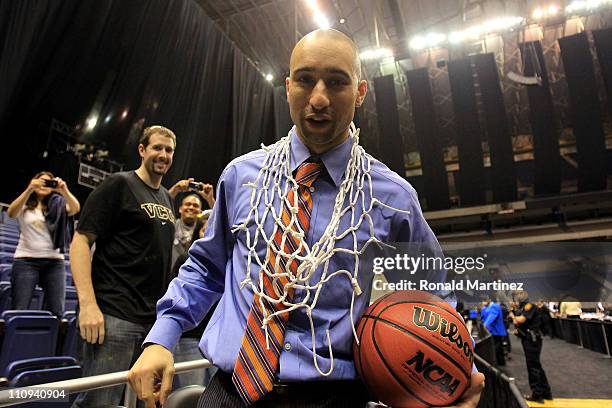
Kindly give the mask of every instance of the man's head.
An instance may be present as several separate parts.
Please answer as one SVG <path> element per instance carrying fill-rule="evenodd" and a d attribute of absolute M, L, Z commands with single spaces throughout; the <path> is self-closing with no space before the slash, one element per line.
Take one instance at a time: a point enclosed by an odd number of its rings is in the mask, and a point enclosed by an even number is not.
<path fill-rule="evenodd" d="M 162 126 L 152 126 L 145 129 L 140 139 L 138 148 L 144 167 L 150 176 L 163 176 L 168 171 L 172 164 L 173 156 L 176 145 L 176 137 L 172 131 Z"/>
<path fill-rule="evenodd" d="M 321 154 L 341 143 L 348 135 L 349 127 L 354 115 L 354 109 L 362 104 L 367 91 L 367 82 L 361 79 L 361 70 L 358 51 L 353 41 L 341 32 L 331 29 L 322 29 L 311 32 L 300 40 L 293 49 L 290 62 L 290 75 L 285 81 L 291 116 L 301 139 L 313 153 Z"/>
<path fill-rule="evenodd" d="M 528 292 L 523 290 L 521 290 L 514 293 L 514 300 L 517 302 L 522 303 L 527 302 L 529 298 Z"/>
<path fill-rule="evenodd" d="M 178 210 L 180 219 L 184 224 L 189 226 L 193 225 L 197 221 L 197 217 L 200 215 L 202 208 L 202 203 L 200 198 L 196 193 L 192 193 L 187 195 L 182 199 L 181 204 Z"/>

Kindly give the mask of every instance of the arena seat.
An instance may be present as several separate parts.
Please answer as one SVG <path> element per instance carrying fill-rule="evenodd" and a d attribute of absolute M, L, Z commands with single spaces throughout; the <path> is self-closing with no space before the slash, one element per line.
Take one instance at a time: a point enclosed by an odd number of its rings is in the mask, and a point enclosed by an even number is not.
<path fill-rule="evenodd" d="M 53 316 L 51 312 L 46 310 L 4 310 L 0 316 L 5 321 L 14 316 Z"/>
<path fill-rule="evenodd" d="M 78 297 L 77 293 L 76 288 L 72 286 L 68 286 L 67 288 L 66 286 L 65 299 L 65 311 L 75 311 L 78 304 Z"/>
<path fill-rule="evenodd" d="M 11 286 L 10 282 L 6 281 L 2 281 L 1 283 L 0 281 L 0 312 L 7 310 L 11 308 Z"/>
<path fill-rule="evenodd" d="M 40 315 L 36 316 L 12 316 L 5 321 L 3 342 L 0 351 L 0 371 L 4 371 L 9 364 L 14 361 L 39 357 L 49 357 L 55 355 L 59 328 L 59 320 L 54 316 L 49 316 Z"/>
<path fill-rule="evenodd" d="M 17 247 L 17 243 L 7 242 L 3 241 L 5 240 L 0 240 L 0 252 L 4 252 L 15 253 Z"/>
<path fill-rule="evenodd" d="M 5 377 L 10 381 L 22 373 L 28 371 L 45 369 L 63 367 L 77 365 L 77 361 L 73 357 L 63 356 L 59 357 L 54 356 L 50 357 L 43 357 L 12 361 L 6 368 L 2 374 Z"/>
<path fill-rule="evenodd" d="M 10 364 L 5 371 L 5 375 L 9 382 L 9 387 L 13 388 L 22 387 L 80 378 L 82 375 L 82 369 L 73 357 L 48 357 L 44 358 L 36 358 L 16 361 Z M 58 408 L 67 406 L 66 402 L 45 402 L 43 406 L 51 408 Z M 39 401 L 19 405 L 20 407 L 33 408 L 42 407 Z M 72 403 L 77 394 L 68 397 Z"/>
<path fill-rule="evenodd" d="M 200 397 L 204 391 L 205 387 L 201 385 L 189 385 L 176 390 L 169 395 L 164 408 L 196 408 Z"/>
<path fill-rule="evenodd" d="M 68 321 L 67 330 L 63 340 L 62 349 L 61 354 L 65 356 L 77 357 L 77 348 L 80 342 L 80 336 L 77 327 L 76 323 L 77 319 L 74 313 L 70 315 L 66 315 L 67 321 Z"/>
<path fill-rule="evenodd" d="M 0 281 L 6 281 L 10 282 L 12 268 L 12 264 L 0 264 Z"/>
<path fill-rule="evenodd" d="M 6 264 L 8 263 L 9 264 L 13 262 L 13 260 L 14 252 L 4 251 L 0 251 L 0 263 Z"/>

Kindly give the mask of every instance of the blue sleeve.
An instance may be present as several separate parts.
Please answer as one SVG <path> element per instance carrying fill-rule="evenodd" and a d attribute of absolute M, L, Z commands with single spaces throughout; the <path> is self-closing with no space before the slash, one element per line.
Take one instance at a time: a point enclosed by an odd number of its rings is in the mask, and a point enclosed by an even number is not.
<path fill-rule="evenodd" d="M 491 306 L 487 308 L 486 316 L 485 319 L 484 324 L 489 330 L 492 326 L 494 321 L 500 316 L 501 312 L 501 308 Z"/>
<path fill-rule="evenodd" d="M 442 249 L 435 235 L 426 221 L 422 212 L 416 191 L 411 186 L 409 200 L 410 204 L 409 209 L 411 214 L 397 213 L 396 215 L 399 226 L 396 237 L 396 242 L 403 242 L 407 243 L 418 244 L 427 256 L 445 258 Z M 419 279 L 423 279 L 429 282 L 442 282 L 446 281 L 447 272 L 445 268 L 426 271 L 428 274 L 419 276 Z M 453 291 L 444 291 L 434 293 L 443 299 L 454 307 L 456 306 L 456 299 Z M 397 276 L 388 279 L 393 282 Z"/>
<path fill-rule="evenodd" d="M 219 180 L 217 191 L 217 199 L 211 215 L 203 238 L 194 242 L 189 251 L 189 257 L 181 267 L 178 275 L 170 284 L 166 293 L 157 303 L 157 319 L 145 340 L 143 344 L 152 343 L 159 344 L 170 350 L 176 345 L 183 332 L 190 330 L 197 326 L 203 319 L 211 307 L 222 295 L 224 288 L 226 265 L 230 252 L 232 236 L 229 224 L 229 217 L 228 212 L 232 205 L 228 198 L 232 196 L 232 191 L 228 191 L 228 186 L 235 185 L 230 181 L 233 170 L 226 169 Z"/>

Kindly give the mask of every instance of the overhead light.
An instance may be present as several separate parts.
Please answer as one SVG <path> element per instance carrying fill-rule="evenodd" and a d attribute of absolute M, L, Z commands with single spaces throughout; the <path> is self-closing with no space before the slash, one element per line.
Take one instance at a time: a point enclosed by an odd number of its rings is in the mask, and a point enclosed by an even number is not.
<path fill-rule="evenodd" d="M 538 8 L 533 11 L 532 16 L 535 19 L 540 19 L 544 16 L 544 12 L 542 9 Z"/>
<path fill-rule="evenodd" d="M 109 123 L 111 119 L 112 116 L 110 114 L 106 116 L 104 122 L 105 123 Z"/>
<path fill-rule="evenodd" d="M 316 0 L 306 0 L 307 5 L 311 8 L 311 10 L 315 11 L 319 9 L 318 5 Z"/>
<path fill-rule="evenodd" d="M 97 124 L 98 120 L 98 116 L 97 115 L 93 115 L 89 117 L 86 122 L 86 131 L 90 131 L 94 129 Z"/>
<path fill-rule="evenodd" d="M 417 50 L 421 50 L 427 48 L 432 48 L 438 46 L 446 40 L 446 35 L 439 33 L 429 33 L 424 36 L 417 36 L 413 38 L 410 42 L 410 47 Z"/>
<path fill-rule="evenodd" d="M 343 24 L 347 21 L 343 18 L 342 18 L 339 20 L 340 24 Z"/>
<path fill-rule="evenodd" d="M 314 19 L 316 24 L 322 29 L 327 29 L 331 27 L 331 25 L 328 19 L 327 18 L 321 11 L 317 10 L 314 14 Z"/>
<path fill-rule="evenodd" d="M 460 31 L 451 32 L 448 36 L 449 43 L 454 44 L 458 44 L 466 40 L 477 40 L 487 34 L 492 34 L 509 30 L 521 24 L 526 20 L 522 17 L 516 16 L 510 16 L 506 17 L 498 18 L 488 20 L 479 25 L 472 26 Z"/>
<path fill-rule="evenodd" d="M 319 28 L 326 29 L 331 27 L 331 25 L 328 18 L 324 15 L 319 6 L 317 0 L 306 0 L 306 3 L 313 13 L 313 17 L 315 22 L 319 27 Z"/>
<path fill-rule="evenodd" d="M 610 3 L 610 0 L 575 0 L 570 3 L 566 8 L 566 13 L 587 12 L 593 11 L 601 6 L 605 3 Z"/>
<path fill-rule="evenodd" d="M 482 27 L 482 32 L 490 32 L 503 31 L 513 27 L 520 24 L 524 21 L 524 17 L 514 16 L 505 17 L 489 20 L 484 23 Z"/>
<path fill-rule="evenodd" d="M 266 73 L 265 79 L 270 82 L 273 80 L 273 75 L 269 73 L 267 75 Z"/>
<path fill-rule="evenodd" d="M 559 10 L 559 7 L 555 5 L 550 5 L 548 8 L 547 13 L 548 11 L 548 15 L 553 16 L 557 14 Z"/>
<path fill-rule="evenodd" d="M 364 50 L 364 51 L 360 53 L 360 59 L 366 61 L 371 60 L 375 60 L 393 57 L 393 51 L 388 48 L 375 48 L 373 49 Z"/>
<path fill-rule="evenodd" d="M 121 115 L 121 119 L 125 119 L 127 117 L 128 113 L 129 112 L 127 108 L 125 109 L 124 109 Z"/>

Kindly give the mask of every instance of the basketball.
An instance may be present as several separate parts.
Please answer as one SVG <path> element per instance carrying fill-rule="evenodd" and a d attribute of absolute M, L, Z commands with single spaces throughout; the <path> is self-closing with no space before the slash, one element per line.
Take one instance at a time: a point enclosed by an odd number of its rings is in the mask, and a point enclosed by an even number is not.
<path fill-rule="evenodd" d="M 468 331 L 461 317 L 450 305 L 434 295 L 420 291 L 398 291 L 382 297 L 368 307 L 358 323 L 357 332 L 359 344 L 354 343 L 354 356 L 356 369 L 373 397 L 394 408 L 419 408 L 433 406 L 447 406 L 456 401 L 470 384 L 473 359 L 473 344 Z"/>

